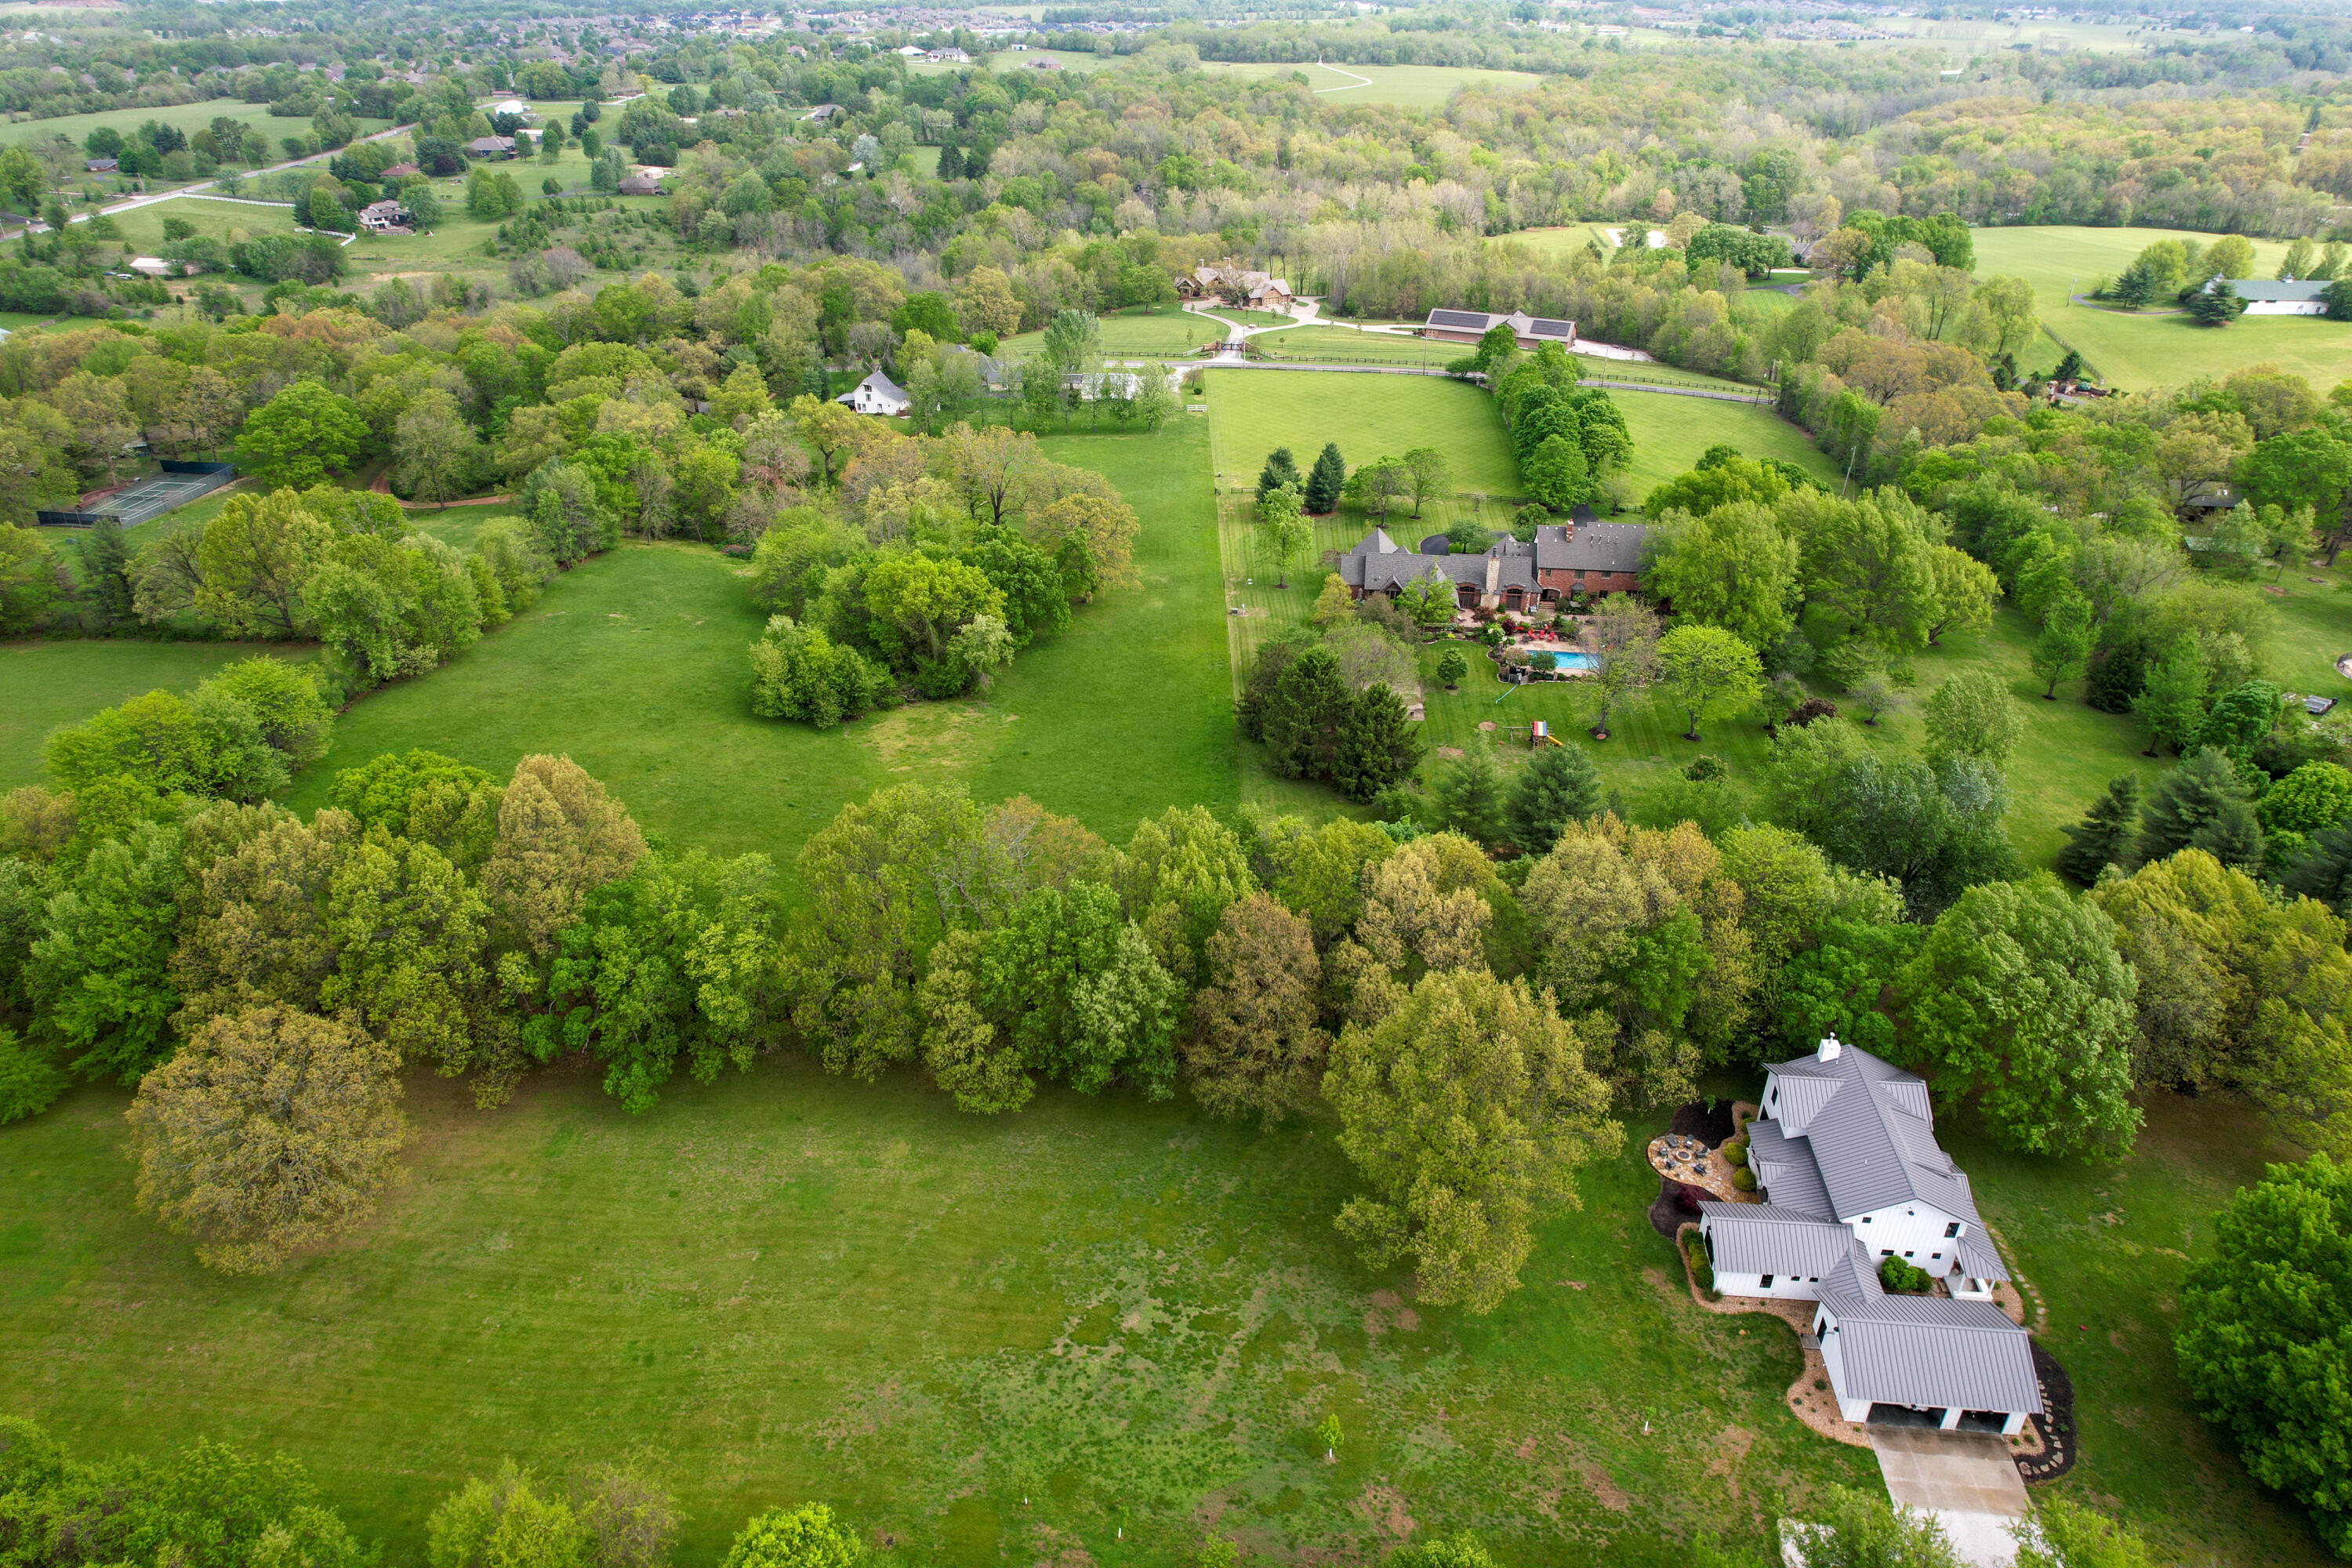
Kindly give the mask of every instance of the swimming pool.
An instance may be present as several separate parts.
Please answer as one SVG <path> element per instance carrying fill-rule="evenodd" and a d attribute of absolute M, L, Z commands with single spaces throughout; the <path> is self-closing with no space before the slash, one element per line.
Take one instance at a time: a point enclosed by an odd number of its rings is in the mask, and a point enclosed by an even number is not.
<path fill-rule="evenodd" d="M 1555 668 L 1560 670 L 1591 670 L 1599 668 L 1600 660 L 1596 656 L 1577 652 L 1572 652 L 1536 649 L 1528 651 L 1534 653 L 1551 651 L 1555 663 Z"/>

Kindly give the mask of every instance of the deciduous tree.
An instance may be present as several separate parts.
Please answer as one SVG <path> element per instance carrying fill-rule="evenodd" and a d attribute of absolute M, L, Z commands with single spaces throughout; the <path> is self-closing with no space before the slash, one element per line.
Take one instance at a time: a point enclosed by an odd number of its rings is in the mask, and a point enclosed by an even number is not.
<path fill-rule="evenodd" d="M 267 1272 L 295 1249 L 328 1239 L 367 1215 L 397 1174 L 395 1156 L 409 1130 L 400 1112 L 397 1053 L 347 1025 L 273 1005 L 213 1019 L 171 1060 L 146 1076 L 127 1115 L 139 1163 L 139 1206 L 174 1231 L 195 1237 L 199 1261 L 225 1272 Z"/>
<path fill-rule="evenodd" d="M 1656 657 L 1659 686 L 1671 703 L 1688 713 L 1689 728 L 1685 739 L 1700 741 L 1700 726 L 1703 721 L 1740 712 L 1751 707 L 1762 693 L 1761 668 L 1755 648 L 1732 633 L 1715 626 L 1681 625 L 1658 640 Z"/>
<path fill-rule="evenodd" d="M 1905 1059 L 1927 1070 L 1937 1089 L 1952 1097 L 1975 1096 L 1996 1138 L 2008 1147 L 2045 1153 L 2074 1153 L 2101 1144 L 2127 1146 L 2141 1120 L 2129 1101 L 2134 974 L 2116 952 L 2115 924 L 2100 908 L 2046 879 L 2028 883 L 1990 882 L 1969 888 L 1937 921 L 1903 981 L 1909 1015 Z"/>
<path fill-rule="evenodd" d="M 1184 1064 L 1195 1095 L 1213 1113 L 1235 1119 L 1255 1116 L 1269 1125 L 1311 1108 L 1320 1082 L 1328 1042 L 1317 1023 L 1321 965 L 1307 921 L 1261 891 L 1230 906 L 1206 945 L 1207 984 L 1193 997 L 1192 1031 L 1183 1048 Z"/>
<path fill-rule="evenodd" d="M 1615 1153 L 1622 1131 L 1606 1118 L 1607 1088 L 1586 1068 L 1577 1033 L 1521 982 L 1505 983 L 1475 969 L 1432 972 L 1374 1028 L 1351 1024 L 1335 1046 L 1324 1089 L 1341 1119 L 1340 1142 L 1371 1189 L 1345 1205 L 1338 1225 L 1371 1268 L 1412 1264 L 1422 1300 L 1490 1313 L 1513 1291 L 1533 1244 L 1532 1226 L 1549 1208 L 1577 1203 L 1573 1174 L 1589 1159 Z"/>

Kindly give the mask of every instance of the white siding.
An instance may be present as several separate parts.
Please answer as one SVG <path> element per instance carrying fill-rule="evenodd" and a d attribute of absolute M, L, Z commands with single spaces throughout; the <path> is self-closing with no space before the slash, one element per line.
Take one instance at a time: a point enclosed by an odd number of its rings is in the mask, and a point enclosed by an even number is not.
<path fill-rule="evenodd" d="M 2326 313 L 2326 304 L 2315 300 L 2295 300 L 2292 301 L 2253 301 L 2247 304 L 2243 313 L 2247 315 L 2288 315 L 2320 316 Z"/>
<path fill-rule="evenodd" d="M 1871 1256 L 1874 1267 L 1888 1251 L 1932 1275 L 1948 1274 L 1957 1255 L 1957 1237 L 1947 1237 L 1946 1231 L 1958 1218 L 1925 1202 L 1910 1202 L 1848 1218 L 1849 1225 Z"/>
<path fill-rule="evenodd" d="M 1810 1300 L 1819 1300 L 1820 1281 L 1791 1275 L 1773 1275 L 1771 1286 L 1763 1285 L 1763 1277 L 1754 1273 L 1736 1274 L 1717 1271 L 1715 1276 L 1716 1289 L 1727 1296 Z"/>

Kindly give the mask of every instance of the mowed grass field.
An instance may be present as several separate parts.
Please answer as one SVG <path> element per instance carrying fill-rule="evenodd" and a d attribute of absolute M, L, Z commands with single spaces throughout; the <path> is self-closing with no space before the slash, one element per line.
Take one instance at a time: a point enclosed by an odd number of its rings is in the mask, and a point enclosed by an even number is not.
<path fill-rule="evenodd" d="M 412 1078 L 413 1179 L 349 1240 L 262 1280 L 212 1277 L 133 1211 L 118 1088 L 82 1089 L 47 1115 L 1 1131 L 0 1408 L 35 1417 L 85 1450 L 168 1451 L 199 1433 L 301 1455 L 354 1525 L 415 1562 L 429 1509 L 465 1479 L 512 1458 L 556 1476 L 635 1451 L 678 1490 L 688 1513 L 683 1568 L 708 1568 L 750 1512 L 817 1499 L 900 1538 L 906 1568 L 1087 1560 L 1108 1567 L 1189 1564 L 1209 1523 L 1277 1560 L 1304 1548 L 1369 1562 L 1404 1538 L 1476 1528 L 1512 1565 L 1675 1564 L 1696 1530 L 1760 1544 L 1775 1500 L 1790 1490 L 1875 1477 L 1868 1452 L 1821 1441 L 1779 1409 L 1800 1354 L 1784 1327 L 1699 1311 L 1643 1213 L 1657 1180 L 1630 1151 L 1582 1175 L 1585 1207 L 1544 1225 L 1522 1291 L 1488 1320 L 1407 1302 L 1402 1277 L 1361 1268 L 1332 1228 L 1354 1180 L 1326 1124 L 1265 1130 L 1211 1121 L 1189 1105 L 1047 1091 L 1017 1116 L 970 1118 L 913 1072 L 863 1085 L 785 1057 L 703 1088 L 683 1080 L 653 1113 L 630 1119 L 597 1091 L 593 1074 L 554 1072 L 488 1114 L 446 1081 Z M 1335 1464 L 1312 1434 L 1328 1414 L 1341 1422 Z"/>
<path fill-rule="evenodd" d="M 1190 355 L 1200 344 L 1221 340 L 1227 332 L 1226 323 L 1173 306 L 1131 307 L 1104 314 L 1100 319 L 1100 338 L 1106 357 L 1113 359 L 1164 357 L 1174 359 Z M 1018 360 L 1032 358 L 1043 348 L 1043 330 L 1013 335 L 1000 342 L 999 357 Z"/>
<path fill-rule="evenodd" d="M 199 103 L 159 108 L 103 110 L 94 113 L 13 121 L 0 125 L 0 143 L 31 144 L 62 135 L 79 147 L 91 132 L 105 126 L 126 135 L 151 120 L 188 133 L 208 125 L 215 117 L 226 116 L 259 130 L 270 140 L 274 159 L 282 154 L 279 144 L 283 136 L 310 134 L 310 117 L 280 118 L 270 116 L 267 104 L 253 104 L 225 97 Z M 388 129 L 391 121 L 359 119 L 362 135 Z"/>
<path fill-rule="evenodd" d="M 782 865 L 844 805 L 896 782 L 964 783 L 982 800 L 1023 794 L 1122 841 L 1138 819 L 1176 803 L 1232 806 L 1238 790 L 1202 420 L 1174 419 L 1157 436 L 1056 437 L 1044 443 L 1054 458 L 1103 471 L 1141 514 L 1138 588 L 1108 591 L 1076 612 L 1070 632 L 1032 644 L 982 700 L 913 705 L 824 731 L 752 715 L 746 650 L 763 624 L 734 563 L 705 547 L 683 544 L 622 547 L 559 577 L 538 605 L 436 673 L 364 697 L 339 722 L 331 756 L 299 780 L 292 804 L 306 810 L 323 802 L 334 773 L 385 752 L 425 746 L 502 774 L 531 752 L 566 752 L 604 782 L 644 824 L 677 844 L 768 853 Z M 452 511 L 414 514 L 425 528 L 478 526 L 478 519 Z"/>
<path fill-rule="evenodd" d="M 1441 378 L 1360 374 L 1219 369 L 1204 372 L 1216 486 L 1221 489 L 1253 485 L 1270 450 L 1288 446 L 1304 473 L 1327 442 L 1336 442 L 1351 470 L 1365 462 L 1429 445 L 1447 455 L 1456 490 L 1501 497 L 1518 493 L 1518 469 L 1489 397 L 1479 388 Z"/>
<path fill-rule="evenodd" d="M 305 645 L 166 642 L 122 639 L 0 642 L 0 792 L 44 781 L 40 746 L 51 730 L 83 720 L 98 710 L 157 688 L 186 690 L 230 661 L 257 654 L 302 658 L 313 652 Z"/>
<path fill-rule="evenodd" d="M 1689 470 L 1711 446 L 1728 443 L 1751 458 L 1773 458 L 1794 464 L 1827 483 L 1837 478 L 1835 468 L 1802 431 L 1764 405 L 1625 389 L 1611 389 L 1611 397 L 1624 415 L 1635 447 L 1625 471 L 1637 500 L 1655 486 Z"/>
<path fill-rule="evenodd" d="M 2268 363 L 2310 380 L 2322 393 L 2352 374 L 2352 324 L 2306 317 L 2243 317 L 2224 328 L 2200 328 L 2177 310 L 2129 312 L 2069 302 L 2071 294 L 2087 294 L 2101 278 L 2120 274 L 2146 246 L 2168 237 L 2210 244 L 2219 236 L 2180 230 L 2053 226 L 1983 227 L 1973 230 L 1977 277 L 2021 276 L 2033 286 L 2038 314 L 2047 326 L 2087 358 L 2113 387 L 2136 391 Z M 2256 276 L 2274 276 L 2287 251 L 2284 241 L 2255 240 Z M 2064 351 L 2046 334 L 2038 340 L 2022 362 L 2030 368 L 2048 370 Z"/>

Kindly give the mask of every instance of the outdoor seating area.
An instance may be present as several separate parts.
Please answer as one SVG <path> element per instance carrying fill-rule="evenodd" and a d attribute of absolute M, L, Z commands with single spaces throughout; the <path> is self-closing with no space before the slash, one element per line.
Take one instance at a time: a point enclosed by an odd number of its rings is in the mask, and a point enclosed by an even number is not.
<path fill-rule="evenodd" d="M 1648 1160 L 1653 1168 L 1668 1180 L 1704 1189 L 1707 1193 L 1727 1202 L 1751 1203 L 1758 1200 L 1754 1192 L 1741 1192 L 1733 1184 L 1734 1165 L 1719 1151 L 1696 1137 L 1670 1131 L 1653 1140 L 1648 1147 Z"/>

